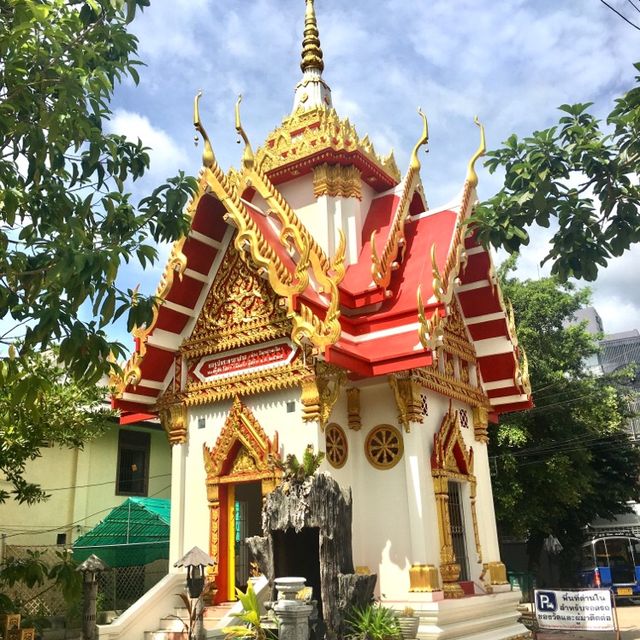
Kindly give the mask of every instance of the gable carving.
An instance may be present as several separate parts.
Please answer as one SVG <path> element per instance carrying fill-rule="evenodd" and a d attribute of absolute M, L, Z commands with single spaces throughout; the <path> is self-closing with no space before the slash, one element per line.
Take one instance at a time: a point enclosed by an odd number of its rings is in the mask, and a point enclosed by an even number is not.
<path fill-rule="evenodd" d="M 439 430 L 434 436 L 434 443 L 431 461 L 433 475 L 462 476 L 473 479 L 473 449 L 465 444 L 461 429 L 459 411 L 453 410 L 450 400 L 449 410 L 444 417 Z"/>
<path fill-rule="evenodd" d="M 190 338 L 183 343 L 182 352 L 188 358 L 219 352 L 259 342 L 264 342 L 289 334 L 290 330 L 285 310 L 279 304 L 279 298 L 273 291 L 266 280 L 255 274 L 241 258 L 231 242 L 209 291 L 202 310 Z"/>
<path fill-rule="evenodd" d="M 257 478 L 275 477 L 279 472 L 273 461 L 279 456 L 279 446 L 277 432 L 272 440 L 267 435 L 251 411 L 236 396 L 231 410 L 216 442 L 212 449 L 203 444 L 203 453 L 208 485 L 218 483 L 221 477 L 251 474 Z"/>
<path fill-rule="evenodd" d="M 444 320 L 444 346 L 445 350 L 462 358 L 468 361 L 475 361 L 476 357 L 475 348 L 470 341 L 459 304 L 455 295 L 447 307 L 447 314 Z"/>

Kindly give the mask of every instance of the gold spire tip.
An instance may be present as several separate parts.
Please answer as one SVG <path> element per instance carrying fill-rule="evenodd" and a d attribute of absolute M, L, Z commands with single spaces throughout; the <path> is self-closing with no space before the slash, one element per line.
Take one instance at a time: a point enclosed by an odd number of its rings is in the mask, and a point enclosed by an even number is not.
<path fill-rule="evenodd" d="M 323 54 L 320 43 L 319 33 L 313 0 L 306 0 L 305 22 L 302 46 L 302 54 L 301 69 L 303 73 L 309 69 L 318 69 L 321 73 L 324 69 Z"/>
<path fill-rule="evenodd" d="M 419 170 L 421 166 L 418 156 L 418 152 L 421 146 L 425 145 L 428 141 L 429 137 L 428 124 L 427 118 L 421 108 L 419 108 L 418 112 L 423 122 L 423 128 L 421 136 L 414 148 L 411 155 L 410 165 L 414 170 Z"/>
<path fill-rule="evenodd" d="M 200 119 L 199 108 L 199 101 L 202 95 L 202 89 L 196 95 L 194 101 L 194 115 L 193 119 L 195 127 L 202 137 L 204 142 L 204 148 L 202 158 L 203 165 L 210 168 L 215 162 L 215 157 L 211 143 L 207 133 L 202 124 Z"/>
<path fill-rule="evenodd" d="M 474 122 L 480 129 L 480 143 L 478 148 L 469 161 L 466 180 L 471 187 L 475 188 L 478 184 L 478 176 L 475 170 L 475 162 L 481 157 L 485 155 L 486 149 L 485 131 L 483 126 L 476 115 L 474 118 Z"/>
<path fill-rule="evenodd" d="M 241 123 L 240 110 L 240 105 L 242 101 L 242 95 L 240 94 L 237 99 L 235 109 L 235 127 L 237 132 L 241 137 L 245 144 L 245 147 L 242 160 L 244 168 L 247 168 L 253 165 L 254 157 L 249 139 Z"/>

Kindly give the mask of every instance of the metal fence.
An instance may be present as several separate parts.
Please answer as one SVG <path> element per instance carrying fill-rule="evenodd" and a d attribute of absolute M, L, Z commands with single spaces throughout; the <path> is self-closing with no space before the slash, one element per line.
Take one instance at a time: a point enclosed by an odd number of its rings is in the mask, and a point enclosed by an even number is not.
<path fill-rule="evenodd" d="M 160 559 L 146 565 L 113 568 L 99 576 L 98 595 L 98 611 L 122 611 L 130 606 L 168 573 L 168 560 Z M 21 583 L 16 583 L 13 587 L 2 590 L 13 600 L 21 603 L 22 614 L 39 617 L 64 616 L 77 616 L 80 612 L 80 602 L 67 604 L 64 599 L 60 590 L 53 581 L 46 581 L 43 585 L 30 588 Z M 41 561 L 50 566 L 60 561 L 55 552 L 63 551 L 64 546 L 6 546 L 5 551 L 5 558 L 26 559 L 30 550 L 39 552 Z"/>

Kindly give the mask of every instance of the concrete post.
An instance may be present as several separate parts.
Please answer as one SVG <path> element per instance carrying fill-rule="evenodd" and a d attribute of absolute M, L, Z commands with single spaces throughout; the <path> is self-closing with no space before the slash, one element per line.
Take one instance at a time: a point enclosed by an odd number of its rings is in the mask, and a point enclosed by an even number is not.
<path fill-rule="evenodd" d="M 84 572 L 83 589 L 83 640 L 95 640 L 96 636 L 96 604 L 98 584 L 96 578 L 96 574 L 90 571 Z"/>
<path fill-rule="evenodd" d="M 279 640 L 309 640 L 310 633 L 309 626 L 309 618 L 313 609 L 312 605 L 296 599 L 296 595 L 305 587 L 306 578 L 298 577 L 275 578 L 275 584 L 278 595 L 278 599 L 273 608 L 278 624 L 278 634 Z"/>

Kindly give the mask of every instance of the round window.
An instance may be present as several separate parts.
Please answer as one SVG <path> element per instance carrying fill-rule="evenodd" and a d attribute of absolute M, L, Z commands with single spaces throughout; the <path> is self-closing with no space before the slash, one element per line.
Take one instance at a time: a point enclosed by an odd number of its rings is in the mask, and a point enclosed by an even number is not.
<path fill-rule="evenodd" d="M 325 443 L 327 460 L 335 468 L 342 468 L 346 462 L 348 454 L 348 445 L 346 435 L 343 429 L 335 423 L 331 423 L 326 427 L 325 434 Z"/>
<path fill-rule="evenodd" d="M 396 465 L 402 456 L 403 452 L 403 442 L 402 435 L 399 430 L 392 426 L 384 424 L 376 427 L 368 434 L 365 443 L 365 453 L 370 463 L 375 467 L 381 469 L 389 469 Z"/>

